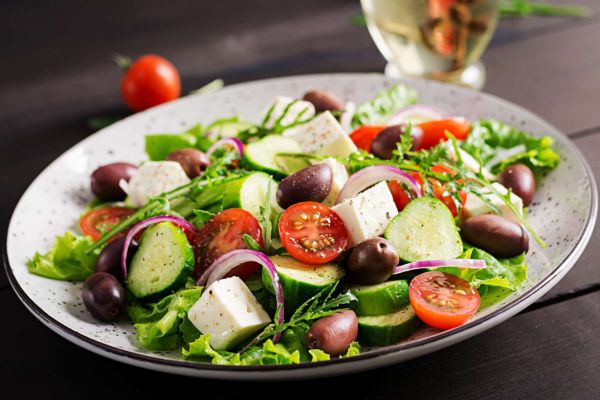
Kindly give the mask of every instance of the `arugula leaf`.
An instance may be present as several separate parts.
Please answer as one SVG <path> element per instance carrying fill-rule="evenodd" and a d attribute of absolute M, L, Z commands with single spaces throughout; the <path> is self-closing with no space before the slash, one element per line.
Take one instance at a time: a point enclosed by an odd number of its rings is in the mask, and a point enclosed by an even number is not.
<path fill-rule="evenodd" d="M 523 145 L 525 150 L 500 161 L 492 166 L 492 172 L 498 172 L 508 166 L 519 162 L 527 164 L 535 172 L 539 172 L 545 169 L 557 167 L 561 156 L 552 148 L 553 140 L 550 136 L 535 137 L 499 121 L 488 119 L 473 123 L 470 133 L 466 141 L 462 144 L 462 148 L 474 156 L 479 157 L 484 165 L 490 161 L 501 149 L 512 149 Z"/>
<path fill-rule="evenodd" d="M 27 261 L 27 265 L 28 269 L 31 273 L 49 278 L 60 280 L 67 280 L 80 281 L 84 280 L 95 271 L 95 265 L 100 249 L 90 252 L 87 251 L 94 242 L 90 237 L 76 235 L 68 231 L 62 236 L 57 236 L 55 242 L 49 251 L 45 254 L 35 253 L 33 257 Z"/>
<path fill-rule="evenodd" d="M 520 287 L 527 279 L 526 271 L 527 271 L 524 254 L 512 258 L 504 259 L 498 259 L 486 252 L 480 249 L 466 245 L 466 250 L 462 257 L 473 259 L 480 259 L 486 261 L 486 268 L 482 269 L 473 269 L 450 267 L 437 269 L 440 271 L 455 275 L 468 281 L 474 287 L 478 288 L 482 286 L 498 287 L 513 291 Z"/>
<path fill-rule="evenodd" d="M 189 283 L 186 288 L 182 289 L 177 292 L 165 297 L 156 303 L 142 304 L 132 304 L 127 308 L 127 312 L 135 327 L 138 341 L 142 347 L 153 350 L 174 350 L 184 342 L 196 339 L 200 334 L 187 318 L 187 312 L 199 298 L 202 292 L 203 287 L 190 287 Z"/>
<path fill-rule="evenodd" d="M 251 236 L 247 234 L 243 234 L 243 239 L 248 249 L 258 251 L 263 251 L 263 250 L 259 243 Z"/>
<path fill-rule="evenodd" d="M 271 254 L 272 244 L 271 246 L 272 232 L 271 208 L 272 188 L 272 182 L 273 181 L 269 180 L 268 187 L 266 192 L 265 201 L 265 205 L 259 205 L 259 216 L 258 220 L 262 230 L 264 248 L 267 255 Z"/>
<path fill-rule="evenodd" d="M 207 222 L 215 216 L 215 213 L 210 212 L 205 210 L 197 209 L 196 208 L 193 212 L 194 216 L 191 220 L 191 221 L 197 229 L 201 229 Z"/>
<path fill-rule="evenodd" d="M 504 0 L 499 3 L 499 12 L 502 17 L 521 17 L 533 15 L 548 16 L 584 17 L 587 17 L 591 14 L 589 8 L 584 6 L 570 5 L 562 5 L 540 2 L 531 2 L 527 0 Z"/>
<path fill-rule="evenodd" d="M 412 88 L 405 85 L 394 85 L 389 88 L 381 92 L 371 100 L 358 106 L 352 120 L 352 127 L 355 128 L 362 125 L 373 125 L 385 123 L 393 113 L 402 108 L 417 102 L 418 96 L 417 92 Z"/>
<path fill-rule="evenodd" d="M 145 150 L 150 160 L 155 161 L 159 161 L 163 160 L 172 152 L 178 149 L 185 148 L 195 148 L 197 143 L 197 139 L 194 135 L 187 133 L 182 133 L 178 134 L 151 134 L 145 136 Z"/>

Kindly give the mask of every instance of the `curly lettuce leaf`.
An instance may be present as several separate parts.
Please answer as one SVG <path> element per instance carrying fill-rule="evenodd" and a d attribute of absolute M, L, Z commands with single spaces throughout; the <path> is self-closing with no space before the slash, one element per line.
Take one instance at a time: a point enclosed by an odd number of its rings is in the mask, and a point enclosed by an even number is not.
<path fill-rule="evenodd" d="M 499 151 L 514 149 L 521 145 L 523 150 L 495 162 L 491 166 L 493 172 L 498 172 L 510 165 L 517 163 L 523 163 L 527 165 L 535 172 L 539 172 L 545 169 L 551 169 L 556 167 L 560 160 L 560 155 L 552 148 L 553 140 L 550 136 L 535 137 L 497 120 L 488 119 L 474 122 L 467 140 L 460 146 L 474 156 L 479 156 L 484 165 L 491 161 Z"/>
<path fill-rule="evenodd" d="M 194 135 L 187 133 L 183 133 L 179 134 L 151 134 L 145 136 L 145 149 L 150 160 L 155 161 L 159 161 L 163 160 L 172 152 L 178 149 L 185 148 L 195 148 L 197 143 L 197 139 Z"/>
<path fill-rule="evenodd" d="M 452 267 L 440 268 L 439 270 L 459 277 L 466 280 L 475 288 L 480 288 L 483 286 L 496 287 L 506 289 L 513 291 L 520 287 L 527 279 L 527 266 L 525 262 L 524 254 L 512 258 L 504 259 L 498 259 L 483 250 L 473 247 L 469 247 L 463 255 L 464 258 L 479 259 L 486 261 L 486 268 L 482 269 L 472 269 Z"/>
<path fill-rule="evenodd" d="M 360 342 L 355 341 L 350 344 L 350 345 L 346 352 L 342 355 L 339 357 L 350 357 L 355 356 L 361 353 L 361 347 L 359 343 Z"/>
<path fill-rule="evenodd" d="M 354 128 L 363 125 L 373 125 L 385 123 L 393 114 L 400 109 L 417 102 L 418 94 L 414 89 L 404 85 L 394 85 L 389 88 L 381 92 L 371 100 L 358 106 L 352 120 L 352 127 Z"/>
<path fill-rule="evenodd" d="M 196 340 L 200 334 L 187 317 L 187 312 L 199 298 L 202 291 L 202 287 L 183 288 L 155 303 L 143 304 L 132 304 L 127 309 L 130 318 L 134 324 L 137 334 L 138 341 L 142 347 L 153 350 L 173 350 L 185 343 Z"/>
<path fill-rule="evenodd" d="M 224 351 L 218 351 L 212 348 L 209 335 L 201 335 L 198 339 L 190 343 L 188 348 L 182 348 L 182 356 L 186 359 L 196 359 L 202 361 L 209 361 L 213 364 L 224 365 L 272 365 L 295 364 L 300 362 L 300 353 L 297 351 L 290 352 L 282 343 L 275 344 L 269 339 L 260 346 L 254 346 L 242 353 L 235 353 Z"/>
<path fill-rule="evenodd" d="M 27 262 L 28 269 L 31 273 L 49 278 L 60 280 L 80 281 L 84 280 L 94 272 L 96 260 L 100 250 L 98 250 L 88 253 L 87 251 L 94 242 L 90 237 L 76 235 L 71 232 L 67 232 L 62 236 L 57 236 L 55 243 L 47 253 L 43 254 L 36 252 L 32 258 Z"/>

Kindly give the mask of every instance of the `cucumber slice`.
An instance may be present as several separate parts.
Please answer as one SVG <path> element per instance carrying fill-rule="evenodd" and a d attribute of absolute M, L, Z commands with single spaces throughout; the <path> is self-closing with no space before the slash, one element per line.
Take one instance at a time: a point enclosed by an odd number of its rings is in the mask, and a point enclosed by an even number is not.
<path fill-rule="evenodd" d="M 284 211 L 278 204 L 276 200 L 277 184 L 270 175 L 261 172 L 257 172 L 232 182 L 228 184 L 223 197 L 223 209 L 234 208 L 241 208 L 248 211 L 258 218 L 260 211 L 260 206 L 264 206 L 266 202 L 266 197 L 268 190 L 269 182 L 271 185 L 271 198 L 270 200 L 271 208 L 276 214 Z"/>
<path fill-rule="evenodd" d="M 397 280 L 374 285 L 356 286 L 350 288 L 351 292 L 358 298 L 358 304 L 355 311 L 358 316 L 370 316 L 394 313 L 409 303 L 409 289 L 407 281 L 403 280 Z"/>
<path fill-rule="evenodd" d="M 214 122 L 207 126 L 206 130 L 214 135 L 213 139 L 214 138 L 237 137 L 239 133 L 248 129 L 254 125 L 242 120 L 238 117 L 234 117 L 232 118 L 226 118 L 214 121 Z"/>
<path fill-rule="evenodd" d="M 184 233 L 174 225 L 168 222 L 162 222 L 147 229 L 141 239 L 141 243 L 130 264 L 127 282 L 127 286 L 133 295 L 140 299 L 152 299 L 175 290 L 184 285 L 187 279 L 192 273 L 194 265 L 194 253 Z"/>
<path fill-rule="evenodd" d="M 295 140 L 278 135 L 269 135 L 258 141 L 247 145 L 244 154 L 244 162 L 249 168 L 273 174 L 275 177 L 282 178 L 287 175 L 276 159 L 277 153 L 300 153 L 301 149 L 299 144 Z"/>
<path fill-rule="evenodd" d="M 335 264 L 329 263 L 318 265 L 312 265 L 299 262 L 291 257 L 283 256 L 272 256 L 270 258 L 277 270 L 284 293 L 286 315 L 290 315 L 304 302 L 322 290 L 330 286 L 343 277 L 344 273 L 343 269 Z M 263 269 L 262 274 L 263 284 L 269 291 L 273 292 L 271 280 L 267 271 Z"/>
<path fill-rule="evenodd" d="M 418 329 L 420 322 L 411 306 L 407 306 L 394 313 L 376 316 L 364 316 L 358 318 L 359 331 L 358 336 L 359 342 L 369 345 L 380 346 L 391 345 L 409 337 Z"/>
<path fill-rule="evenodd" d="M 461 239 L 450 211 L 442 202 L 435 198 L 424 197 L 415 199 L 408 204 L 405 209 L 390 221 L 384 235 L 394 246 L 400 258 L 409 262 L 424 260 L 457 258 L 462 252 L 463 248 Z"/>

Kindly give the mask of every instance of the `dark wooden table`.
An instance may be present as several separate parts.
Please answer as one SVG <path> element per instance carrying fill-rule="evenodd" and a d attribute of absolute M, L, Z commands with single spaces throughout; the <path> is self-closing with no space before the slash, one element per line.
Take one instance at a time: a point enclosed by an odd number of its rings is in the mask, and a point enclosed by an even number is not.
<path fill-rule="evenodd" d="M 120 73 L 109 58 L 112 51 L 135 56 L 153 51 L 173 60 L 182 74 L 185 93 L 218 77 L 229 83 L 292 74 L 347 71 L 382 71 L 385 64 L 364 28 L 352 25 L 349 19 L 359 12 L 358 0 L 310 0 L 284 2 L 272 0 L 169 1 L 147 0 L 130 1 L 30 2 L 4 0 L 0 6 L 0 42 L 3 46 L 0 67 L 0 180 L 2 196 L 0 218 L 3 235 L 15 204 L 28 185 L 47 164 L 71 146 L 93 132 L 86 121 L 93 116 L 126 116 L 118 91 Z M 540 301 L 510 320 L 478 336 L 431 355 L 401 365 L 350 376 L 305 383 L 226 383 L 160 374 L 116 363 L 78 348 L 45 328 L 22 306 L 9 286 L 3 272 L 0 276 L 0 397 L 10 394 L 30 398 L 142 398 L 164 390 L 173 397 L 233 398 L 291 396 L 302 391 L 309 397 L 484 399 L 493 398 L 600 399 L 600 249 L 598 232 L 573 270 Z M 485 91 L 498 95 L 536 112 L 566 132 L 586 155 L 595 172 L 600 177 L 600 19 L 535 18 L 503 20 L 484 58 L 489 73 Z M 572 0 L 589 5 L 599 15 L 600 4 L 597 0 Z"/>

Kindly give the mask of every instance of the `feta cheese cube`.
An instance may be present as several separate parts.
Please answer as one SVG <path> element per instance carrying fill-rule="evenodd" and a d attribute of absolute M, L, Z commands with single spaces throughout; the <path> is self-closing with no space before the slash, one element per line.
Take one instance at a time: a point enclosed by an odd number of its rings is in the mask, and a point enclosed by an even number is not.
<path fill-rule="evenodd" d="M 354 246 L 367 239 L 379 236 L 383 234 L 390 220 L 399 213 L 386 182 L 381 182 L 352 198 L 346 200 L 332 208 L 340 217 L 343 221 L 349 233 L 350 246 Z"/>
<path fill-rule="evenodd" d="M 494 213 L 494 210 L 483 200 L 475 194 L 469 193 L 463 210 L 463 214 L 465 218 L 469 218 L 478 215 Z M 501 211 L 501 214 L 508 219 L 518 223 L 518 222 L 513 213 L 502 199 L 488 189 L 483 188 L 479 193 L 484 197 L 492 204 Z M 521 214 L 523 211 L 523 203 L 521 198 L 517 195 L 511 192 L 510 201 Z M 496 190 L 502 194 L 507 194 L 508 189 L 498 182 L 492 183 L 492 185 Z"/>
<path fill-rule="evenodd" d="M 303 151 L 307 153 L 315 153 L 319 155 L 346 157 L 359 150 L 332 114 L 328 111 L 322 113 L 310 121 L 286 131 L 284 135 L 296 140 L 300 145 Z"/>
<path fill-rule="evenodd" d="M 218 280 L 205 289 L 198 301 L 188 310 L 188 318 L 201 333 L 210 335 L 210 345 L 217 350 L 226 350 L 235 346 L 270 323 L 271 319 L 242 280 L 234 275 L 234 277 Z"/>
<path fill-rule="evenodd" d="M 126 191 L 133 203 L 137 206 L 143 206 L 150 199 L 171 190 L 190 182 L 190 180 L 181 166 L 178 162 L 170 161 L 148 161 L 141 165 L 132 177 L 126 186 Z"/>
<path fill-rule="evenodd" d="M 348 173 L 344 165 L 339 162 L 333 158 L 328 158 L 321 162 L 328 165 L 332 171 L 332 184 L 331 189 L 327 197 L 322 203 L 330 207 L 334 205 L 338 195 L 342 188 L 348 180 Z"/>
<path fill-rule="evenodd" d="M 274 101 L 267 109 L 264 114 L 263 121 L 263 125 L 267 128 L 273 128 L 275 125 L 286 126 L 309 120 L 311 118 L 315 115 L 315 109 L 312 103 L 302 100 L 298 100 L 288 97 L 282 96 L 278 96 Z"/>
<path fill-rule="evenodd" d="M 470 171 L 477 173 L 479 172 L 479 164 L 477 160 L 470 154 L 464 150 L 459 148 L 459 152 L 465 168 Z M 446 156 L 450 161 L 455 162 L 458 160 L 453 144 L 449 139 L 444 145 L 446 149 Z M 495 175 L 490 172 L 486 167 L 482 167 L 482 173 L 484 177 L 488 180 L 495 180 Z"/>

